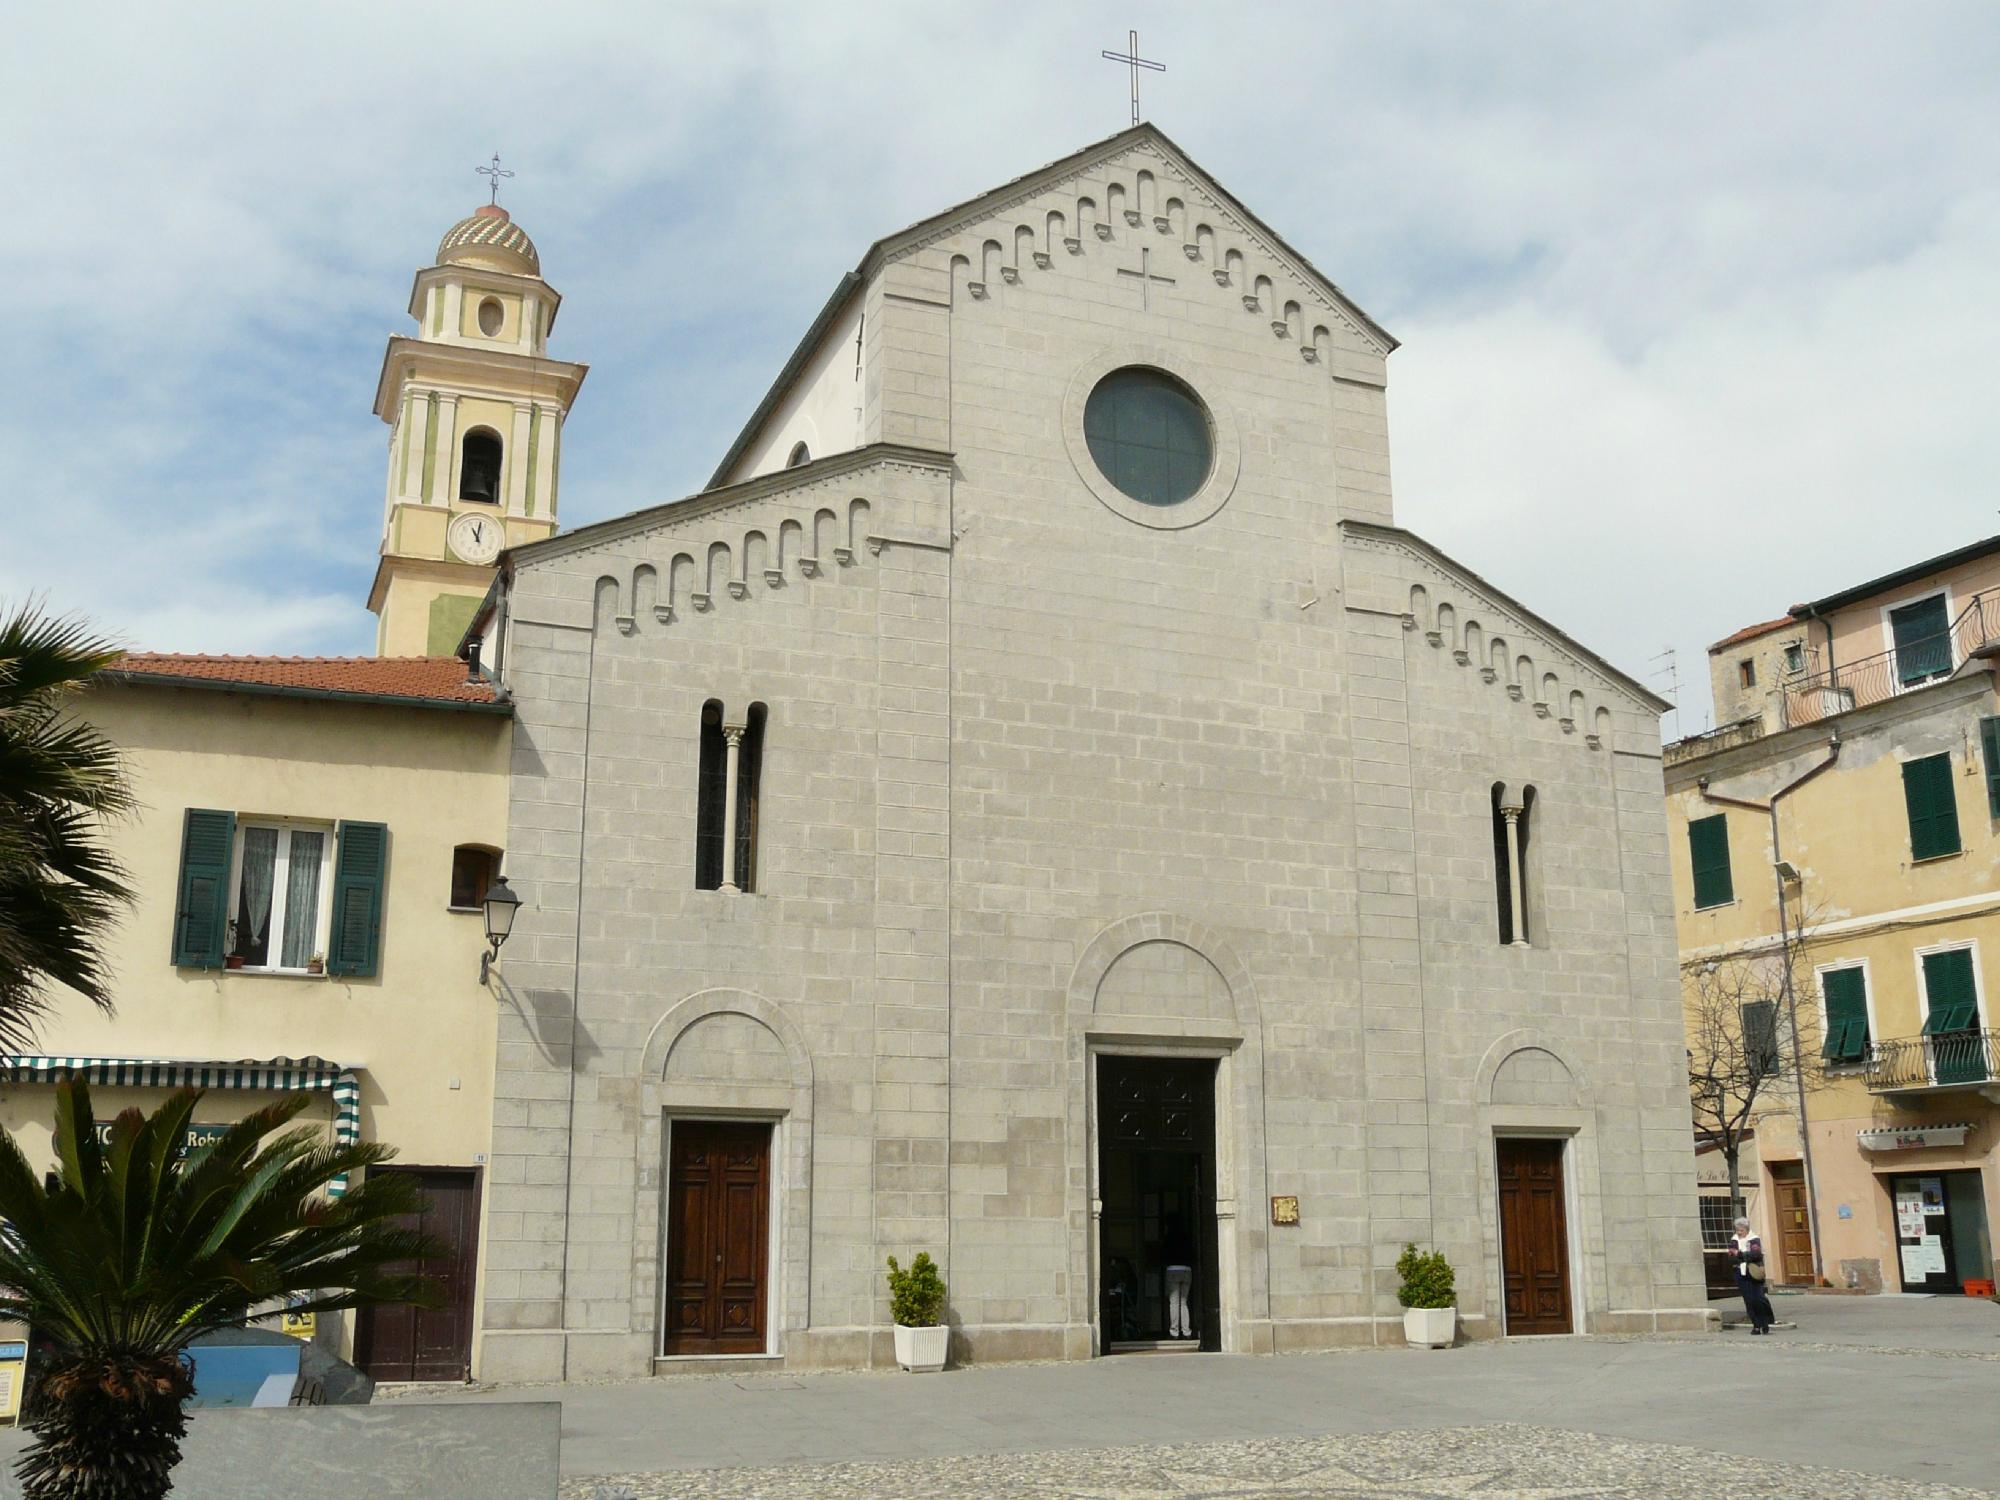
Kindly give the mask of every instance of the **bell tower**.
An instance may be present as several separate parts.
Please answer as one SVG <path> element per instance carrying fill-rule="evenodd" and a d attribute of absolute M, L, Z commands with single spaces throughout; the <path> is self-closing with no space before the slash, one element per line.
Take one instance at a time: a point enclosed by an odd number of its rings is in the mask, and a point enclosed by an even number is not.
<path fill-rule="evenodd" d="M 498 165 L 494 158 L 494 200 L 452 226 L 439 245 L 434 264 L 417 272 L 408 309 L 419 331 L 389 339 L 375 398 L 375 411 L 391 428 L 383 537 L 368 606 L 378 617 L 378 656 L 450 655 L 491 583 L 501 549 L 546 537 L 556 530 L 561 429 L 588 367 L 548 358 L 546 345 L 562 299 L 542 277 L 537 247 L 497 202 Z"/>

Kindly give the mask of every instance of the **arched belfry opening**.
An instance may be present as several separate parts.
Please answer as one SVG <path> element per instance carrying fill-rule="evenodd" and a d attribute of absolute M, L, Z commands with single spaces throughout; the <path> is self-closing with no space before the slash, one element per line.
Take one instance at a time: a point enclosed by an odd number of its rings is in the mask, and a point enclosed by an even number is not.
<path fill-rule="evenodd" d="M 489 428 L 477 427 L 468 431 L 463 438 L 461 453 L 459 499 L 497 505 L 501 497 L 500 491 L 503 451 L 501 437 Z"/>

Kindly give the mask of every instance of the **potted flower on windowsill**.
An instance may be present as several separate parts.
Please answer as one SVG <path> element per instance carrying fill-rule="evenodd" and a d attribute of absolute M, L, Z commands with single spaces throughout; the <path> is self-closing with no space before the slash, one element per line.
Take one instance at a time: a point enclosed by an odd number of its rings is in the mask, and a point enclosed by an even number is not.
<path fill-rule="evenodd" d="M 309 957 L 306 966 L 306 970 L 309 974 L 318 975 L 324 973 L 325 961 L 323 954 L 315 953 Z"/>
<path fill-rule="evenodd" d="M 1405 1310 L 1404 1316 L 1406 1343 L 1413 1347 L 1448 1348 L 1454 1343 L 1456 1331 L 1455 1272 L 1441 1251 L 1422 1252 L 1413 1244 L 1407 1244 L 1395 1267 L 1401 1280 L 1398 1297 Z"/>
<path fill-rule="evenodd" d="M 903 1369 L 913 1372 L 935 1372 L 943 1369 L 948 1354 L 949 1328 L 941 1322 L 947 1288 L 928 1252 L 919 1252 L 908 1269 L 901 1267 L 894 1256 L 888 1257 L 888 1280 L 891 1297 L 896 1361 Z"/>

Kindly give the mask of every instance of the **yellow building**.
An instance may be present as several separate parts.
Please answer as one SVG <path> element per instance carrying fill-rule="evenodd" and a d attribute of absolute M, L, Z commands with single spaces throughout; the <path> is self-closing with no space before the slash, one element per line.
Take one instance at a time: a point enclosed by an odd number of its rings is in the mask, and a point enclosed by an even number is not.
<path fill-rule="evenodd" d="M 1993 1226 L 2000 1221 L 2000 1062 L 1985 975 L 2000 959 L 2000 707 L 1993 672 L 2000 649 L 2000 536 L 1837 592 L 1728 637 L 1709 650 L 1718 729 L 1667 747 L 1665 777 L 1691 1052 L 1699 1048 L 1702 977 L 1748 958 L 1790 968 L 1790 994 L 1770 993 L 1768 1012 L 1742 1017 L 1741 1036 L 1797 1036 L 1808 1088 L 1789 1075 L 1768 1083 L 1755 1124 L 1751 1206 L 1779 1281 L 1907 1291 L 1978 1289 L 1995 1277 Z M 1726 1200 L 1702 1215 L 1712 1249 L 1731 1214 Z M 1703 1174 L 1705 1195 L 1724 1192 L 1712 1167 Z"/>
<path fill-rule="evenodd" d="M 101 1122 L 127 1107 L 153 1108 L 179 1083 L 209 1087 L 190 1136 L 195 1139 L 294 1088 L 314 1094 L 306 1117 L 341 1138 L 384 1142 L 398 1148 L 397 1170 L 419 1170 L 433 1207 L 428 1226 L 457 1251 L 431 1269 L 445 1281 L 448 1306 L 434 1314 L 401 1307 L 322 1321 L 320 1336 L 382 1379 L 463 1378 L 475 1363 L 481 1177 L 491 1144 L 496 997 L 478 982 L 485 939 L 480 904 L 505 838 L 511 719 L 506 701 L 459 662 L 131 655 L 83 701 L 81 713 L 121 747 L 141 811 L 112 830 L 112 845 L 138 894 L 105 946 L 115 984 L 116 1016 L 66 994 L 41 1029 L 41 1054 L 5 1058 L 0 1120 L 35 1163 L 50 1163 L 53 1082 L 68 1071 L 88 1074 Z"/>

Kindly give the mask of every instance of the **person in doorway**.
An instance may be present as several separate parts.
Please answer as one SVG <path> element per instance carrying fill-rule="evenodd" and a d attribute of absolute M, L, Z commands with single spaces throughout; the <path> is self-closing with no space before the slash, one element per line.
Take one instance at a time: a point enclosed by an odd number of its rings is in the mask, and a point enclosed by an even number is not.
<path fill-rule="evenodd" d="M 1741 1297 L 1750 1320 L 1752 1335 L 1767 1335 L 1776 1319 L 1765 1286 L 1767 1271 L 1761 1242 L 1746 1218 L 1738 1217 L 1735 1222 L 1729 1253 Z"/>
<path fill-rule="evenodd" d="M 1163 1231 L 1162 1248 L 1165 1259 L 1165 1282 L 1168 1299 L 1169 1327 L 1169 1337 L 1184 1338 L 1193 1336 L 1190 1308 L 1190 1295 L 1193 1283 L 1194 1245 L 1185 1220 L 1177 1216 L 1168 1220 Z"/>

